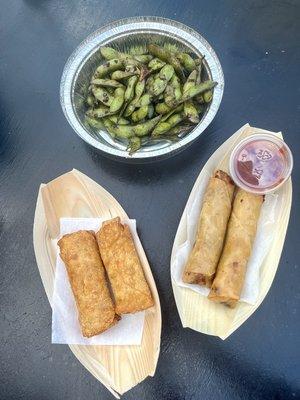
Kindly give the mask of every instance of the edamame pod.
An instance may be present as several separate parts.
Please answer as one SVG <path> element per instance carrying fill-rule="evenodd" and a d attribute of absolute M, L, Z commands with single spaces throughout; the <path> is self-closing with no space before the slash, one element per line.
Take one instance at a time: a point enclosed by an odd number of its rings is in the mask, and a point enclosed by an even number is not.
<path fill-rule="evenodd" d="M 129 155 L 131 155 L 135 152 L 140 149 L 141 145 L 141 139 L 138 137 L 133 137 L 129 139 L 129 143 L 127 149 L 129 151 Z"/>
<path fill-rule="evenodd" d="M 196 67 L 195 61 L 194 60 L 189 54 L 185 53 L 178 52 L 177 51 L 176 56 L 185 69 L 189 72 L 192 72 Z"/>
<path fill-rule="evenodd" d="M 149 104 L 148 107 L 148 116 L 147 114 L 148 119 L 151 119 L 153 117 L 154 113 L 155 109 L 154 111 L 154 106 L 151 104 Z"/>
<path fill-rule="evenodd" d="M 152 85 L 149 88 L 149 93 L 156 97 L 163 93 L 168 83 L 172 77 L 174 73 L 174 69 L 172 65 L 168 64 L 167 63 L 160 71 L 158 75 L 154 80 Z"/>
<path fill-rule="evenodd" d="M 111 94 L 108 93 L 104 88 L 95 86 L 92 86 L 92 92 L 96 99 L 97 99 L 102 103 L 107 106 L 110 106 L 114 98 Z"/>
<path fill-rule="evenodd" d="M 89 94 L 86 99 L 86 102 L 88 106 L 93 107 L 96 105 L 97 101 L 93 95 L 91 94 Z"/>
<path fill-rule="evenodd" d="M 115 90 L 114 97 L 110 105 L 110 111 L 113 113 L 115 113 L 120 110 L 122 106 L 124 103 L 125 93 L 125 89 L 124 87 L 120 87 Z"/>
<path fill-rule="evenodd" d="M 124 87 L 124 85 L 116 80 L 108 79 L 100 79 L 95 78 L 97 79 L 92 79 L 91 82 L 92 85 L 96 85 L 106 87 L 117 88 Z"/>
<path fill-rule="evenodd" d="M 134 59 L 139 62 L 145 64 L 149 63 L 153 58 L 153 56 L 149 54 L 145 55 L 137 55 L 133 56 Z"/>
<path fill-rule="evenodd" d="M 116 124 L 118 123 L 118 124 L 122 125 L 126 125 L 130 124 L 130 121 L 122 117 L 120 119 L 117 115 L 113 115 L 109 117 L 110 121 L 111 121 Z"/>
<path fill-rule="evenodd" d="M 170 129 L 167 133 L 168 136 L 174 136 L 183 135 L 189 132 L 193 127 L 193 125 L 178 125 Z"/>
<path fill-rule="evenodd" d="M 103 122 L 106 128 L 112 137 L 124 138 L 128 139 L 136 136 L 141 137 L 146 136 L 152 131 L 159 121 L 161 117 L 159 116 L 140 124 L 134 125 L 121 125 L 115 124 L 108 118 L 104 118 Z"/>
<path fill-rule="evenodd" d="M 204 92 L 202 96 L 203 96 L 203 99 L 205 103 L 209 103 L 212 99 L 213 98 L 213 94 L 212 90 L 207 90 L 209 91 Z"/>
<path fill-rule="evenodd" d="M 171 111 L 172 108 L 168 106 L 165 102 L 161 102 L 163 103 L 157 103 L 155 107 L 156 112 L 159 114 L 166 114 Z"/>
<path fill-rule="evenodd" d="M 114 80 L 118 81 L 132 76 L 135 75 L 135 72 L 131 72 L 127 71 L 115 70 L 111 75 L 111 79 Z"/>
<path fill-rule="evenodd" d="M 102 129 L 106 128 L 105 127 L 102 121 L 98 119 L 90 117 L 86 115 L 85 118 L 85 123 L 91 127 L 91 128 L 99 130 Z"/>
<path fill-rule="evenodd" d="M 180 113 L 183 109 L 183 105 L 181 103 L 180 105 L 172 109 L 166 114 L 162 116 L 161 121 L 162 122 L 167 120 L 172 115 L 176 113 Z"/>
<path fill-rule="evenodd" d="M 161 116 L 157 116 L 157 117 L 151 119 L 143 123 L 135 125 L 134 128 L 135 135 L 141 137 L 143 136 L 147 136 L 155 127 L 157 125 L 161 118 Z"/>
<path fill-rule="evenodd" d="M 131 115 L 134 111 L 136 107 L 136 105 L 142 95 L 143 92 L 145 88 L 145 80 L 141 81 L 139 81 L 136 83 L 135 90 L 135 96 L 134 98 L 127 107 L 124 113 L 124 116 L 127 117 Z"/>
<path fill-rule="evenodd" d="M 178 114 L 175 114 L 173 115 L 165 121 L 159 122 L 152 132 L 152 136 L 154 137 L 162 135 L 169 131 L 172 128 L 178 124 L 183 120 L 184 116 L 183 112 Z"/>
<path fill-rule="evenodd" d="M 217 82 L 211 81 L 212 80 L 208 80 L 204 82 L 199 84 L 200 85 L 195 85 L 191 87 L 186 91 L 184 92 L 182 97 L 180 101 L 181 102 L 188 100 L 197 95 L 213 88 L 217 85 Z"/>
<path fill-rule="evenodd" d="M 158 58 L 154 58 L 149 62 L 148 67 L 151 72 L 154 72 L 160 70 L 166 63 Z"/>
<path fill-rule="evenodd" d="M 192 101 L 193 100 L 188 100 L 184 102 L 184 113 L 187 119 L 191 122 L 195 124 L 199 123 L 199 117 L 198 112 Z"/>
<path fill-rule="evenodd" d="M 173 54 L 173 53 L 166 49 L 161 47 L 154 44 L 149 44 L 147 47 L 149 52 L 154 56 L 171 65 L 172 65 L 181 80 L 183 81 L 185 77 L 181 65 L 179 61 Z"/>
<path fill-rule="evenodd" d="M 93 77 L 96 78 L 102 78 L 110 73 L 111 73 L 117 70 L 122 70 L 124 67 L 122 61 L 118 59 L 112 59 L 108 61 L 99 66 L 96 70 Z M 111 78 L 114 79 L 116 78 Z"/>
<path fill-rule="evenodd" d="M 133 112 L 131 118 L 133 122 L 138 122 L 144 119 L 148 114 L 148 107 L 149 107 L 148 105 L 140 108 Z"/>
<path fill-rule="evenodd" d="M 99 107 L 87 110 L 86 114 L 88 117 L 95 118 L 102 118 L 111 114 L 109 107 L 107 107 L 103 105 L 99 106 Z"/>
<path fill-rule="evenodd" d="M 149 93 L 145 93 L 140 99 L 137 103 L 137 107 L 140 107 L 148 105 L 152 102 L 152 97 Z"/>
<path fill-rule="evenodd" d="M 197 76 L 198 73 L 197 70 L 195 70 L 191 72 L 183 86 L 183 94 L 196 84 Z"/>
<path fill-rule="evenodd" d="M 129 78 L 127 82 L 127 86 L 124 97 L 125 102 L 127 103 L 130 101 L 131 101 L 134 96 L 135 85 L 136 85 L 138 79 L 139 78 L 135 75 Z"/>

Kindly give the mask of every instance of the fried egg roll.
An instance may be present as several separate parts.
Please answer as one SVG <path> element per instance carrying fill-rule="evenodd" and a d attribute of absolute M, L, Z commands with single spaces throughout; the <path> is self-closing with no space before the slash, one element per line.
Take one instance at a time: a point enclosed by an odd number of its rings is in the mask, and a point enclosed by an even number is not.
<path fill-rule="evenodd" d="M 101 228 L 96 235 L 102 259 L 110 282 L 114 297 L 116 306 L 116 312 L 119 314 L 132 313 L 146 309 L 150 307 L 154 304 L 149 287 L 145 278 L 143 270 L 128 226 L 121 223 L 118 217 L 103 223 Z"/>
<path fill-rule="evenodd" d="M 185 283 L 192 283 L 210 287 L 213 280 L 222 250 L 227 226 L 232 206 L 232 201 L 234 189 L 234 184 L 229 175 L 224 172 L 219 170 L 210 179 L 205 193 L 201 211 L 199 216 L 197 232 L 195 242 L 192 250 L 189 256 L 182 278 Z"/>
<path fill-rule="evenodd" d="M 106 281 L 105 272 L 94 233 L 91 231 L 82 231 L 84 230 L 70 234 L 66 234 L 59 240 L 58 245 L 60 249 L 60 256 L 64 262 L 66 267 L 73 294 L 75 299 L 78 311 L 80 324 L 83 336 L 90 337 L 101 333 L 113 325 L 119 318 L 115 312 L 115 308 Z"/>
<path fill-rule="evenodd" d="M 229 222 L 224 248 L 220 260 L 217 270 L 216 276 L 213 282 L 209 296 L 210 300 L 228 305 L 230 307 L 234 308 L 240 297 L 244 282 L 247 264 L 251 254 L 252 248 L 256 233 L 257 225 L 263 201 L 263 196 L 249 193 L 241 189 L 238 189 L 233 203 L 233 207 Z"/>

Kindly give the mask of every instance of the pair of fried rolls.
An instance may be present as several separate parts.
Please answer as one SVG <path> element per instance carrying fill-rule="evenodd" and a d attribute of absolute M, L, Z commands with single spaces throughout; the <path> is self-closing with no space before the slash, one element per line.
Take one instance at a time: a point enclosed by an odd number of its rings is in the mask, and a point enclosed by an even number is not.
<path fill-rule="evenodd" d="M 264 197 L 261 195 L 255 195 L 247 192 L 241 189 L 238 189 L 233 203 L 233 207 L 229 222 L 225 243 L 221 258 L 218 265 L 216 276 L 213 282 L 208 298 L 213 301 L 226 304 L 230 307 L 234 308 L 239 299 L 244 283 L 247 264 L 251 254 L 252 248 L 256 233 L 258 221 Z"/>
<path fill-rule="evenodd" d="M 141 264 L 128 225 L 122 225 L 118 217 L 103 223 L 101 228 L 96 235 L 91 231 L 81 231 L 64 235 L 59 241 L 60 255 L 65 264 L 78 311 L 80 324 L 83 336 L 90 337 L 101 333 L 116 323 L 120 314 L 132 313 L 149 308 L 154 304 L 149 287 L 145 278 Z M 106 270 L 113 294 L 114 302 L 110 293 L 106 279 L 105 270 Z"/>
<path fill-rule="evenodd" d="M 210 179 L 205 193 L 202 207 L 199 218 L 196 239 L 192 250 L 189 256 L 182 278 L 185 283 L 201 284 L 210 288 L 215 275 L 219 259 L 221 255 L 227 226 L 232 207 L 232 202 L 235 185 L 228 174 L 219 170 Z"/>

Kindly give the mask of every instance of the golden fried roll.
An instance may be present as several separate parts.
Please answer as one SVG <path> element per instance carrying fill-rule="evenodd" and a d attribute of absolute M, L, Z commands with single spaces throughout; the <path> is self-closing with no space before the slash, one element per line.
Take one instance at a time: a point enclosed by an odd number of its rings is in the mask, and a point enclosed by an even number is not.
<path fill-rule="evenodd" d="M 60 248 L 60 256 L 65 264 L 72 290 L 76 303 L 79 315 L 79 321 L 83 336 L 87 337 L 91 337 L 100 333 L 106 330 L 114 324 L 120 318 L 116 315 L 114 306 L 107 284 L 105 276 L 105 272 L 94 233 L 91 231 L 79 231 L 74 233 L 65 235 L 59 240 L 58 245 Z"/>
<path fill-rule="evenodd" d="M 122 225 L 118 217 L 103 223 L 101 228 L 96 234 L 101 256 L 113 291 L 116 307 L 117 314 L 132 313 L 146 309 L 150 307 L 154 304 L 149 287 L 146 281 L 140 261 L 128 226 Z"/>
<path fill-rule="evenodd" d="M 256 233 L 257 225 L 263 200 L 263 196 L 249 193 L 241 189 L 238 189 L 233 204 L 232 212 L 230 218 L 224 247 L 217 270 L 216 276 L 213 282 L 209 296 L 209 299 L 219 303 L 223 303 L 234 308 L 240 297 L 244 282 L 246 271 L 246 267 L 251 254 L 252 248 Z"/>
<path fill-rule="evenodd" d="M 198 222 L 197 234 L 193 248 L 189 256 L 182 278 L 185 283 L 190 283 L 202 285 L 210 287 L 216 271 L 217 266 L 222 250 L 228 221 L 232 206 L 232 201 L 234 189 L 234 184 L 229 175 L 222 171 L 217 171 L 214 176 L 210 178 L 205 194 Z"/>

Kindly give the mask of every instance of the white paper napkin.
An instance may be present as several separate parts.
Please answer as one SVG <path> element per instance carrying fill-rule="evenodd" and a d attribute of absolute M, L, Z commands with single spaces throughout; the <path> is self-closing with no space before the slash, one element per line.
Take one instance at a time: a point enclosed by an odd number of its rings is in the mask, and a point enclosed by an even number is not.
<path fill-rule="evenodd" d="M 255 304 L 259 291 L 259 273 L 262 263 L 270 248 L 274 234 L 276 211 L 278 208 L 278 195 L 274 194 L 269 194 L 265 196 L 265 200 L 262 206 L 257 228 L 257 232 L 250 259 L 247 265 L 247 269 L 244 286 L 242 291 L 240 300 L 250 304 Z M 177 248 L 172 259 L 171 266 L 171 273 L 172 277 L 177 284 L 182 287 L 186 287 L 199 293 L 204 296 L 209 295 L 209 289 L 203 286 L 187 284 L 182 281 L 182 274 L 189 255 L 192 249 L 195 239 L 197 229 L 198 219 L 204 195 L 211 173 L 205 170 L 199 190 L 188 200 L 187 207 L 188 208 L 186 221 L 187 239 L 182 245 Z"/>
<path fill-rule="evenodd" d="M 114 326 L 106 331 L 98 335 L 91 338 L 84 338 L 81 333 L 76 305 L 68 278 L 65 266 L 59 255 L 59 249 L 57 249 L 57 257 L 53 297 L 52 308 L 52 343 L 65 344 L 104 345 L 140 345 L 142 338 L 145 312 L 141 312 L 133 314 L 122 315 L 122 319 Z M 74 232 L 80 230 L 91 230 L 98 231 L 103 221 L 98 218 L 60 218 L 60 231 L 61 235 Z M 129 225 L 133 237 L 137 235 L 136 230 L 136 220 L 130 220 L 125 222 Z"/>

